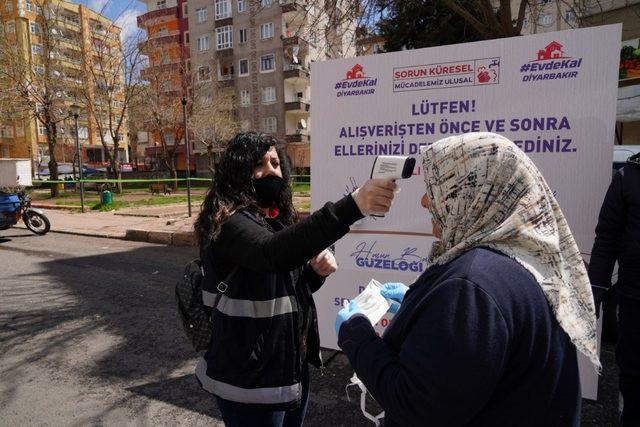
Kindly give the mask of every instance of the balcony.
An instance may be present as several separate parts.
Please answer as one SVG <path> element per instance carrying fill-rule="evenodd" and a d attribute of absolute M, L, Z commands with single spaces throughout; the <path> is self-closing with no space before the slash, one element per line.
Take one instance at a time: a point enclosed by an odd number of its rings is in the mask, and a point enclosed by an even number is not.
<path fill-rule="evenodd" d="M 233 52 L 233 47 L 227 47 L 221 49 L 217 48 L 216 51 L 216 55 L 217 57 L 222 59 L 227 58 L 233 58 L 234 50 Z"/>
<path fill-rule="evenodd" d="M 305 67 L 300 64 L 288 64 L 284 66 L 284 79 L 309 79 L 309 71 Z"/>
<path fill-rule="evenodd" d="M 221 27 L 233 25 L 233 19 L 231 13 L 215 16 L 215 27 Z"/>
<path fill-rule="evenodd" d="M 303 98 L 296 98 L 298 99 L 288 100 L 285 103 L 285 111 L 295 113 L 308 113 L 310 110 L 310 105 L 309 101 Z"/>
<path fill-rule="evenodd" d="M 175 75 L 179 74 L 181 70 L 181 61 L 178 59 L 167 63 L 152 65 L 148 67 L 144 68 L 140 70 L 140 75 L 143 79 L 147 80 L 152 77 L 162 77 L 166 76 L 167 78 L 171 75 L 175 73 Z"/>
<path fill-rule="evenodd" d="M 288 128 L 286 131 L 286 135 L 285 139 L 287 143 L 310 143 L 310 136 L 307 129 L 297 129 L 293 130 Z"/>
<path fill-rule="evenodd" d="M 287 48 L 288 47 L 299 46 L 300 50 L 307 51 L 309 46 L 309 42 L 298 35 L 291 35 L 289 36 L 285 35 L 281 37 L 283 42 L 283 47 Z"/>
<path fill-rule="evenodd" d="M 137 24 L 139 28 L 144 28 L 148 25 L 156 24 L 163 21 L 167 21 L 178 18 L 178 6 L 154 10 L 141 15 L 137 17 Z"/>
<path fill-rule="evenodd" d="M 178 30 L 167 32 L 154 34 L 146 40 L 138 44 L 140 50 L 151 47 L 161 46 L 174 43 L 180 44 L 180 31 Z"/>
<path fill-rule="evenodd" d="M 299 12 L 304 10 L 304 3 L 298 0 L 279 0 L 279 5 L 280 3 L 282 10 L 283 15 L 284 13 Z"/>
<path fill-rule="evenodd" d="M 227 74 L 223 75 L 219 75 L 217 79 L 219 86 L 224 88 L 233 86 L 235 82 L 235 74 Z"/>

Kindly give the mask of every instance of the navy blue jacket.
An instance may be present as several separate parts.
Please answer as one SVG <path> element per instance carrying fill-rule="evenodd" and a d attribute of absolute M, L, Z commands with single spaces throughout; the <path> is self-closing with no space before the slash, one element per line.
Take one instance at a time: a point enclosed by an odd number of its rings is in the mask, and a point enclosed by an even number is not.
<path fill-rule="evenodd" d="M 407 293 L 401 307 L 382 338 L 378 337 L 365 316 L 357 315 L 344 322 L 339 332 L 339 344 L 348 357 L 358 376 L 386 412 L 386 426 L 463 426 L 579 426 L 581 396 L 576 349 L 557 322 L 540 287 L 531 274 L 510 258 L 488 249 L 478 248 L 469 251 L 445 265 L 434 267 L 423 273 Z"/>
<path fill-rule="evenodd" d="M 605 197 L 600 213 L 596 230 L 596 235 L 589 265 L 589 276 L 592 284 L 606 287 L 610 286 L 612 274 L 615 262 L 619 263 L 617 291 L 623 296 L 640 300 L 640 156 L 636 155 L 631 158 L 624 167 L 616 173 Z"/>

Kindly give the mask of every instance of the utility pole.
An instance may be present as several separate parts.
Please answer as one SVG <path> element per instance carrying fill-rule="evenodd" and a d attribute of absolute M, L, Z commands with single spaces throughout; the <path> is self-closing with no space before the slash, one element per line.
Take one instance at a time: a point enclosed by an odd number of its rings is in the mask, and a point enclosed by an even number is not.
<path fill-rule="evenodd" d="M 79 129 L 78 125 L 79 111 L 80 107 L 74 103 L 70 108 L 71 113 L 74 118 L 75 122 L 75 130 L 76 150 L 78 158 L 79 179 L 80 189 L 81 211 L 84 214 L 84 193 L 83 172 L 83 168 L 82 155 L 79 140 Z"/>
<path fill-rule="evenodd" d="M 185 157 L 187 184 L 188 213 L 188 217 L 192 217 L 191 198 L 190 171 L 190 147 L 188 131 L 187 122 L 187 102 L 186 97 L 182 97 L 183 117 L 184 132 L 185 144 Z"/>

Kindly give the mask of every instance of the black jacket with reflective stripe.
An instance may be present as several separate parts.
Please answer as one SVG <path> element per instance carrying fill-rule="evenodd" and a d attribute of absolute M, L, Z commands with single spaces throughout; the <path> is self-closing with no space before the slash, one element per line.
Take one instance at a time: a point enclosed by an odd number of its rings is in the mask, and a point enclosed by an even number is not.
<path fill-rule="evenodd" d="M 346 234 L 351 224 L 362 217 L 352 197 L 347 196 L 336 203 L 328 203 L 321 209 L 298 223 L 278 230 L 279 225 L 246 212 L 239 212 L 233 215 L 223 224 L 220 234 L 203 257 L 209 257 L 215 271 L 213 275 L 205 273 L 204 292 L 217 293 L 216 286 L 236 265 L 240 267 L 231 279 L 213 314 L 214 327 L 212 344 L 197 370 L 198 377 L 204 388 L 224 399 L 253 404 L 268 405 L 276 409 L 287 409 L 299 404 L 301 394 L 300 383 L 304 353 L 308 362 L 317 366 L 321 365 L 316 311 L 312 295 L 324 282 L 307 264 L 310 259 Z M 302 330 L 306 317 L 308 323 L 307 334 Z"/>
<path fill-rule="evenodd" d="M 631 158 L 624 167 L 615 174 L 607 192 L 601 208 L 596 229 L 596 235 L 589 265 L 589 276 L 592 284 L 606 287 L 610 286 L 615 262 L 619 263 L 617 292 L 626 297 L 640 300 L 640 154 Z"/>

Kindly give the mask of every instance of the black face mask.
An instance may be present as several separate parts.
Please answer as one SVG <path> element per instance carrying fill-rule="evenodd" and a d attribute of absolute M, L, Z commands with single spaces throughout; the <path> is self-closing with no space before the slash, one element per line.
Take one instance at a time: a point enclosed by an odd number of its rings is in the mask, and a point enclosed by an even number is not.
<path fill-rule="evenodd" d="M 262 178 L 252 180 L 253 181 L 258 203 L 263 207 L 271 207 L 278 202 L 285 185 L 284 179 L 275 175 L 268 175 Z"/>

